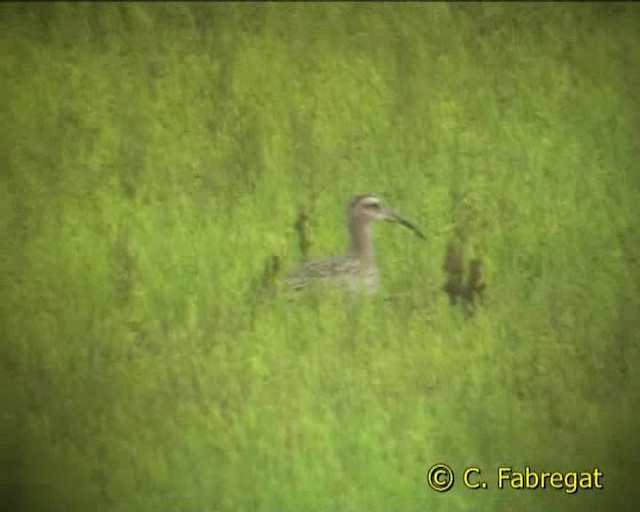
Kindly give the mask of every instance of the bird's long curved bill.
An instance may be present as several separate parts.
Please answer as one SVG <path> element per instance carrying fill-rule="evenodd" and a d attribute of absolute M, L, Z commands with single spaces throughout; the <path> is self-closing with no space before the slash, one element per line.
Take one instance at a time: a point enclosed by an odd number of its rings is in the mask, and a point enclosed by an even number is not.
<path fill-rule="evenodd" d="M 385 210 L 385 216 L 387 220 L 396 222 L 412 230 L 416 235 L 425 240 L 427 240 L 425 236 L 417 225 L 412 221 L 408 219 L 402 215 L 394 211 L 390 210 Z"/>

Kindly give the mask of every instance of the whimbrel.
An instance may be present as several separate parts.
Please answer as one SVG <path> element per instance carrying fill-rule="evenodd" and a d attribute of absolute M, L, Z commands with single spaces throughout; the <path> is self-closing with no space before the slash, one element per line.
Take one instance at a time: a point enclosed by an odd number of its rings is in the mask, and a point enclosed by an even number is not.
<path fill-rule="evenodd" d="M 411 229 L 421 238 L 425 239 L 424 235 L 414 223 L 398 213 L 383 207 L 379 198 L 371 194 L 361 194 L 352 198 L 348 205 L 347 220 L 350 239 L 349 250 L 346 255 L 330 257 L 325 259 L 309 261 L 288 275 L 287 281 L 291 287 L 298 289 L 313 283 L 326 283 L 336 286 L 345 286 L 352 290 L 361 290 L 371 293 L 377 292 L 378 278 L 378 269 L 375 261 L 372 237 L 372 221 L 377 220 L 385 220 L 399 223 Z"/>

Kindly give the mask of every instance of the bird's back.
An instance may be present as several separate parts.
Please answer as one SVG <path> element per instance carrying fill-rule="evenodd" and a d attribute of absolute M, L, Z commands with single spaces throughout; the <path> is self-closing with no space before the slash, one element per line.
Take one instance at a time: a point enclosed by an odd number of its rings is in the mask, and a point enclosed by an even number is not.
<path fill-rule="evenodd" d="M 374 266 L 365 268 L 358 259 L 348 256 L 337 256 L 308 262 L 287 276 L 288 284 L 297 290 L 315 283 L 335 287 L 347 287 L 354 290 L 363 286 L 371 291 L 375 291 L 377 284 L 377 270 Z"/>

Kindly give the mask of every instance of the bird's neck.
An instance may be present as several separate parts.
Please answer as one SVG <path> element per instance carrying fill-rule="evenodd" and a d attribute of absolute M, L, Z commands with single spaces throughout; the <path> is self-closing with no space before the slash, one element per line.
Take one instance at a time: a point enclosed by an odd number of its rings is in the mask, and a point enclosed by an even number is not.
<path fill-rule="evenodd" d="M 372 230 L 370 222 L 365 224 L 357 226 L 353 225 L 350 225 L 350 256 L 357 259 L 363 264 L 367 266 L 370 266 L 374 264 L 374 252 L 372 240 Z"/>

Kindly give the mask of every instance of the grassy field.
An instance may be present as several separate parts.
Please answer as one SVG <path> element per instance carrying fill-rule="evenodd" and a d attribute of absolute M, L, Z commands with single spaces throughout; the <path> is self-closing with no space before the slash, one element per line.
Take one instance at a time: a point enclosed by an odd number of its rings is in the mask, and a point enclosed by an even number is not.
<path fill-rule="evenodd" d="M 5 500 L 13 511 L 253 511 L 542 512 L 635 510 L 638 502 L 637 464 L 640 459 L 640 92 L 640 6 L 629 4 L 369 4 L 3 3 L 0 7 L 0 235 L 2 239 L 0 381 L 2 400 L 0 451 Z M 270 257 L 279 257 L 284 271 L 297 265 L 300 257 L 294 223 L 300 205 L 308 210 L 312 256 L 341 251 L 345 244 L 344 207 L 352 194 L 371 191 L 424 226 L 427 243 L 389 225 L 376 226 L 376 245 L 382 276 L 381 295 L 347 303 L 340 293 L 313 292 L 294 298 L 277 284 L 275 293 L 258 293 L 254 284 Z M 487 296 L 472 319 L 443 294 L 443 257 L 452 240 L 483 262 Z M 498 490 L 497 467 L 546 471 L 602 471 L 604 490 Z M 445 462 L 457 472 L 453 490 L 439 494 L 427 486 L 427 468 Z M 462 469 L 478 465 L 490 488 L 472 491 L 462 485 Z"/>

